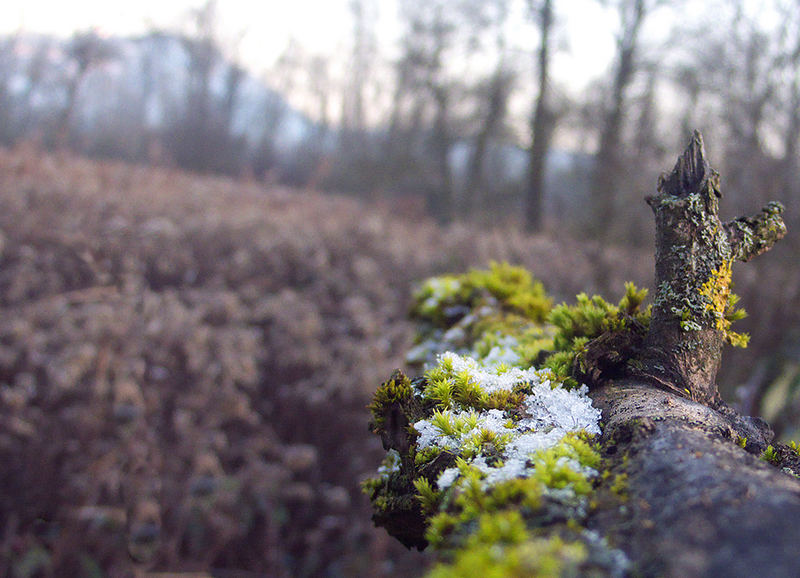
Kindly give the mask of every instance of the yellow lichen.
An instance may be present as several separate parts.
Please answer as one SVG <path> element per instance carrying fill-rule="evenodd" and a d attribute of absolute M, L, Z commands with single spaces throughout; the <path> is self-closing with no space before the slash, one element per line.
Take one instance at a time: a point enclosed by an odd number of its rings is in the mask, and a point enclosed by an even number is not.
<path fill-rule="evenodd" d="M 727 309 L 730 297 L 730 288 L 732 272 L 732 260 L 728 260 L 723 262 L 718 269 L 714 270 L 700 289 L 700 294 L 705 298 L 706 302 L 705 307 L 707 312 L 711 312 L 716 321 L 716 330 L 725 331 L 730 328 L 730 322 L 726 320 L 725 314 Z"/>
<path fill-rule="evenodd" d="M 739 297 L 731 292 L 731 280 L 733 259 L 723 262 L 718 269 L 714 270 L 700 289 L 700 294 L 705 300 L 705 312 L 713 316 L 715 329 L 723 332 L 726 341 L 736 347 L 746 347 L 750 337 L 745 334 L 740 334 L 730 330 L 732 322 L 744 318 L 747 313 L 742 309 L 735 308 Z"/>

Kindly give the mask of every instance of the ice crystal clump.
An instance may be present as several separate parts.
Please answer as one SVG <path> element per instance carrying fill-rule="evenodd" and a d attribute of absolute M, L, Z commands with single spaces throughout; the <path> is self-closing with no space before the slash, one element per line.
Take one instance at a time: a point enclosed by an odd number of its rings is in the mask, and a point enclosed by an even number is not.
<path fill-rule="evenodd" d="M 394 449 L 390 449 L 384 459 L 382 465 L 378 469 L 378 474 L 384 476 L 388 476 L 399 471 L 400 471 L 401 459 L 399 452 Z"/>
<path fill-rule="evenodd" d="M 440 356 L 440 360 L 452 365 L 453 372 L 465 372 L 487 393 L 503 389 L 510 390 L 523 383 L 529 384 L 532 390 L 524 401 L 522 418 L 513 418 L 508 412 L 496 409 L 482 411 L 468 410 L 457 412 L 446 410 L 438 414 L 437 418 L 419 420 L 413 426 L 418 431 L 417 445 L 419 449 L 434 447 L 459 453 L 470 439 L 484 431 L 493 432 L 507 441 L 499 459 L 490 465 L 484 456 L 475 456 L 470 463 L 486 474 L 485 484 L 490 485 L 528 475 L 532 472 L 528 462 L 536 452 L 554 447 L 569 433 L 583 430 L 590 434 L 599 434 L 600 411 L 592 406 L 586 385 L 570 391 L 550 382 L 548 371 L 532 369 L 505 368 L 499 364 L 487 365 L 472 358 L 448 352 Z M 440 489 L 448 488 L 458 478 L 458 468 L 453 467 L 443 471 L 436 482 Z M 576 471 L 583 470 L 579 463 L 569 465 Z"/>
<path fill-rule="evenodd" d="M 427 311 L 434 311 L 440 306 L 441 302 L 455 294 L 461 287 L 461 283 L 456 279 L 445 277 L 435 277 L 428 280 L 422 289 L 430 293 L 423 303 L 422 308 Z"/>
<path fill-rule="evenodd" d="M 514 367 L 510 368 L 501 364 L 489 364 L 479 361 L 472 357 L 459 355 L 452 352 L 446 352 L 439 357 L 440 362 L 445 361 L 451 363 L 453 371 L 458 374 L 467 372 L 472 380 L 479 385 L 487 394 L 499 390 L 511 390 L 517 384 L 528 382 L 539 383 L 547 373 L 534 368 L 522 369 Z"/>

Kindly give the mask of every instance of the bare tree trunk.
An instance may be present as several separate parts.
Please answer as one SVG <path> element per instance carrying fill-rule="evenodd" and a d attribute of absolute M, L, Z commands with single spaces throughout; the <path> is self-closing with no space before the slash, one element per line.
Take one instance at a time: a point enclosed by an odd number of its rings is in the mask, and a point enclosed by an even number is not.
<path fill-rule="evenodd" d="M 603 238 L 609 239 L 614 231 L 612 226 L 617 196 L 618 181 L 623 169 L 622 132 L 627 102 L 626 93 L 636 70 L 636 59 L 638 52 L 639 32 L 648 11 L 644 0 L 623 0 L 620 4 L 620 11 L 622 22 L 622 29 L 617 41 L 617 61 L 612 89 L 611 104 L 603 123 L 592 186 L 592 191 L 596 208 L 596 228 Z"/>
<path fill-rule="evenodd" d="M 794 223 L 798 217 L 798 199 L 800 195 L 800 184 L 798 180 L 800 173 L 798 169 L 798 157 L 800 153 L 798 149 L 800 130 L 800 72 L 795 68 L 793 73 L 794 77 L 791 84 L 791 90 L 789 120 L 783 136 L 784 146 L 784 153 L 782 161 L 782 183 L 787 201 L 789 213 L 793 215 Z M 800 66 L 800 47 L 798 47 L 795 67 Z"/>
<path fill-rule="evenodd" d="M 454 189 L 449 157 L 452 144 L 449 119 L 450 99 L 449 91 L 444 87 L 434 87 L 434 95 L 436 106 L 436 114 L 432 139 L 433 150 L 439 179 L 439 190 L 433 192 L 429 198 L 429 204 L 435 217 L 441 222 L 446 223 L 452 220 L 454 213 Z"/>
<path fill-rule="evenodd" d="M 502 58 L 489 84 L 486 102 L 486 112 L 481 126 L 475 139 L 473 148 L 469 163 L 465 194 L 464 213 L 468 216 L 472 210 L 481 207 L 478 197 L 485 186 L 484 177 L 484 167 L 486 155 L 492 137 L 496 135 L 502 124 L 506 109 L 508 97 L 510 80 L 504 65 Z"/>
<path fill-rule="evenodd" d="M 531 140 L 526 197 L 525 228 L 531 232 L 541 231 L 543 226 L 545 174 L 547 159 L 555 120 L 549 107 L 549 81 L 550 37 L 553 17 L 551 0 L 544 0 L 539 12 L 541 39 L 538 60 L 538 80 L 539 92 L 533 117 L 531 123 Z"/>

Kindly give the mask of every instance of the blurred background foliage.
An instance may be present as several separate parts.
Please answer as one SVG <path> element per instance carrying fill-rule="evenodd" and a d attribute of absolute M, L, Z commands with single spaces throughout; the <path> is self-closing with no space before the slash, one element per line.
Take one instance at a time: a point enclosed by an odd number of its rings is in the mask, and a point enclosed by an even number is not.
<path fill-rule="evenodd" d="M 764 415 L 784 438 L 800 436 L 800 269 L 797 265 L 800 183 L 800 4 L 796 0 L 688 2 L 677 0 L 611 0 L 577 3 L 552 0 L 406 0 L 397 4 L 356 0 L 343 4 L 345 41 L 336 53 L 316 53 L 295 39 L 265 71 L 246 67 L 219 25 L 225 2 L 207 2 L 190 12 L 181 26 L 122 38 L 88 28 L 64 39 L 22 30 L 0 39 L 0 461 L 0 575 L 125 575 L 139 569 L 286 576 L 416 575 L 421 555 L 406 552 L 372 525 L 357 483 L 376 469 L 382 453 L 367 431 L 369 397 L 413 345 L 414 328 L 406 318 L 414 283 L 428 276 L 506 260 L 529 268 L 558 303 L 582 291 L 616 297 L 628 279 L 643 287 L 652 283 L 652 217 L 644 201 L 695 127 L 703 131 L 712 163 L 722 174 L 725 218 L 756 212 L 769 199 L 785 203 L 790 233 L 768 257 L 734 270 L 735 289 L 751 316 L 739 324 L 753 336 L 749 350 L 726 352 L 719 378 L 724 397 L 747 413 Z M 587 29 L 607 40 L 610 60 L 599 70 L 573 57 Z M 395 36 L 386 40 L 375 23 L 390 5 Z"/>

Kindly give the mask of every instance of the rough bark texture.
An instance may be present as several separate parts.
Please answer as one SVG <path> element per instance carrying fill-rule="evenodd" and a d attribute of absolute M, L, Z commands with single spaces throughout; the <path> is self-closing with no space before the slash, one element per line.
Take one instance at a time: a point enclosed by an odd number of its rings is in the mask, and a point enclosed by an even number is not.
<path fill-rule="evenodd" d="M 755 457 L 766 447 L 771 435 L 769 428 L 760 420 L 739 416 L 729 410 L 718 411 L 665 391 L 655 391 L 645 382 L 611 383 L 591 394 L 596 404 L 603 409 L 605 447 L 616 454 L 608 457 L 612 471 L 628 476 L 624 507 L 599 509 L 588 524 L 626 552 L 638 574 L 647 576 L 787 576 L 796 574 L 800 561 L 797 545 L 800 538 L 800 481 Z M 747 452 L 734 442 L 747 438 Z"/>

